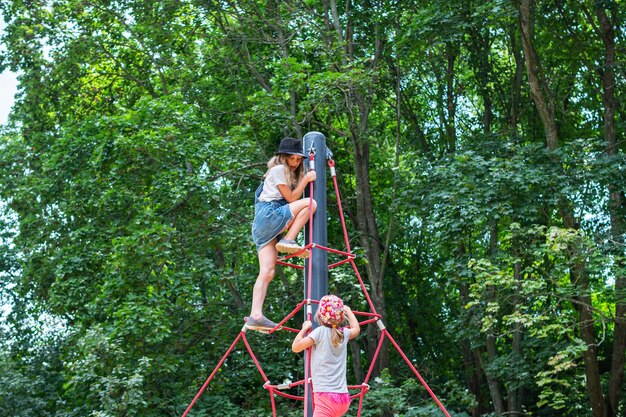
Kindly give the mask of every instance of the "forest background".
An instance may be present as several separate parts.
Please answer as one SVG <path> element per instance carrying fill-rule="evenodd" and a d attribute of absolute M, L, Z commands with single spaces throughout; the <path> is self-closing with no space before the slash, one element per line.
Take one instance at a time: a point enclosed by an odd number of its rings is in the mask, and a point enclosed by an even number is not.
<path fill-rule="evenodd" d="M 179 416 L 242 327 L 258 265 L 249 236 L 254 192 L 280 139 L 320 130 L 334 154 L 352 246 L 372 299 L 389 330 L 453 416 L 625 416 L 624 381 L 626 335 L 625 192 L 625 2 L 621 0 L 401 0 L 357 1 L 318 0 L 258 1 L 160 0 L 13 0 L 0 3 L 6 26 L 1 41 L 0 69 L 20 73 L 18 95 L 7 124 L 0 130 L 0 302 L 6 306 L 0 325 L 0 416 Z M 268 416 L 272 411 L 261 378 L 245 351 L 233 353 L 190 416 Z M 364 405 L 364 416 L 427 416 L 442 415 L 393 349 L 385 349 Z M 290 332 L 269 336 L 249 334 L 271 382 L 302 378 L 302 358 L 290 352 Z M 302 278 L 296 270 L 279 268 L 266 300 L 268 316 L 280 319 L 302 299 Z M 361 381 L 377 343 L 376 329 L 368 329 L 351 345 L 349 381 Z M 366 307 L 351 270 L 332 269 L 328 286 L 357 311 Z M 329 196 L 329 244 L 343 249 L 334 194 Z M 301 404 L 278 399 L 279 415 L 302 415 Z"/>

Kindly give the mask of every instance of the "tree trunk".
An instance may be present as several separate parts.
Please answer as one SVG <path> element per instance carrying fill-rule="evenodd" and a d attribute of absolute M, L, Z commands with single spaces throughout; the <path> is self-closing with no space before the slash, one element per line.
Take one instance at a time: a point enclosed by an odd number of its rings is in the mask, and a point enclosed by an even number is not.
<path fill-rule="evenodd" d="M 364 381 L 365 377 L 365 373 L 362 366 L 361 359 L 361 353 L 360 351 L 361 347 L 359 343 L 349 343 L 348 345 L 350 348 L 352 365 L 355 376 L 355 381 L 360 382 Z"/>
<path fill-rule="evenodd" d="M 621 211 L 622 201 L 619 185 L 610 179 L 608 188 L 609 192 L 609 214 L 611 222 L 611 233 L 615 248 L 613 252 L 615 259 L 615 290 L 616 298 L 613 349 L 608 391 L 607 417 L 613 417 L 617 416 L 623 385 L 625 361 L 626 337 L 626 278 L 624 271 L 626 267 L 622 250 L 624 243 L 624 228 L 623 215 Z M 605 153 L 609 156 L 613 156 L 617 154 L 616 127 L 615 113 L 616 109 L 614 68 L 616 64 L 615 59 L 615 32 L 611 21 L 603 7 L 604 3 L 598 2 L 596 6 L 596 14 L 599 24 L 597 29 L 604 45 L 604 66 L 600 71 L 602 87 L 602 98 L 604 109 L 604 138 L 606 145 Z"/>
<path fill-rule="evenodd" d="M 510 37 L 511 41 L 511 49 L 515 62 L 515 74 L 512 81 L 512 88 L 511 105 L 509 117 L 509 129 L 512 137 L 517 137 L 517 133 L 520 107 L 521 88 L 523 75 L 524 63 L 524 59 L 517 45 L 514 29 L 511 29 L 511 33 Z"/>
<path fill-rule="evenodd" d="M 356 194 L 357 214 L 360 243 L 367 255 L 366 269 L 371 285 L 371 298 L 377 312 L 385 318 L 385 305 L 383 287 L 384 280 L 380 273 L 382 268 L 381 261 L 381 243 L 377 228 L 373 208 L 369 172 L 369 144 L 366 140 L 355 137 L 353 141 L 356 185 Z M 371 325 L 367 327 L 368 341 L 368 357 L 373 358 L 380 336 L 380 330 L 375 326 Z M 378 365 L 374 369 L 375 376 L 383 369 L 388 366 L 388 354 L 386 349 L 381 349 Z"/>
<path fill-rule="evenodd" d="M 555 149 L 558 147 L 558 135 L 556 122 L 554 116 L 554 105 L 552 96 L 549 91 L 545 81 L 538 56 L 533 43 L 533 26 L 532 13 L 534 4 L 534 0 L 521 0 L 519 6 L 519 21 L 521 33 L 522 46 L 525 56 L 525 61 L 531 94 L 537 110 L 544 126 L 548 148 Z"/>
<path fill-rule="evenodd" d="M 508 410 L 508 415 L 515 417 L 523 415 L 522 408 L 522 387 L 521 387 L 513 381 L 512 382 L 507 390 Z M 516 323 L 513 330 L 512 347 L 512 353 L 515 358 L 523 358 L 523 354 L 522 345 L 524 333 L 523 332 L 523 327 L 520 323 Z M 523 300 L 520 294 L 520 289 L 522 285 L 522 267 L 520 261 L 514 263 L 514 276 L 516 283 L 514 302 L 515 309 L 519 311 L 519 306 L 523 304 Z"/>
<path fill-rule="evenodd" d="M 573 285 L 578 288 L 578 292 L 576 308 L 579 315 L 579 325 L 581 337 L 587 347 L 583 353 L 583 357 L 585 365 L 586 385 L 591 400 L 592 414 L 595 417 L 606 417 L 606 410 L 602 391 L 599 364 L 597 358 L 596 344 L 591 299 L 589 287 L 589 280 L 584 265 L 578 264 L 571 268 L 570 273 L 570 279 Z"/>
<path fill-rule="evenodd" d="M 523 50 L 525 54 L 526 67 L 532 98 L 542 121 L 546 136 L 547 147 L 551 150 L 556 150 L 559 145 L 552 94 L 543 76 L 539 58 L 533 43 L 533 31 L 532 14 L 535 0 L 519 0 L 519 20 Z M 570 279 L 578 290 L 578 300 L 580 304 L 576 306 L 579 314 L 579 325 L 581 336 L 587 347 L 583 355 L 585 366 L 586 384 L 594 417 L 605 417 L 606 411 L 602 390 L 593 323 L 591 297 L 589 293 L 589 281 L 584 262 L 576 262 L 570 269 Z M 574 216 L 569 201 L 560 201 L 559 208 L 565 228 L 578 229 L 579 225 Z M 570 247 L 571 256 L 575 259 L 578 248 Z"/>
<path fill-rule="evenodd" d="M 490 394 L 492 401 L 494 411 L 497 416 L 504 415 L 505 411 L 500 384 L 497 378 L 492 375 L 491 372 L 487 371 L 486 367 L 483 367 L 487 381 Z M 496 337 L 492 334 L 488 334 L 486 341 L 486 346 L 488 362 L 494 362 L 498 357 L 496 343 Z"/>
<path fill-rule="evenodd" d="M 485 366 L 482 366 L 486 377 L 494 411 L 498 416 L 503 415 L 505 411 L 500 382 Z M 497 256 L 498 246 L 498 232 L 497 221 L 494 219 L 490 219 L 490 238 L 489 253 L 492 260 Z M 496 336 L 490 332 L 486 337 L 485 343 L 487 352 L 487 357 L 488 363 L 496 361 L 498 357 L 498 353 L 496 343 Z M 491 286 L 488 290 L 488 296 L 490 301 L 495 299 L 496 291 L 495 286 Z"/>
<path fill-rule="evenodd" d="M 458 52 L 458 48 L 450 43 L 446 44 L 446 60 L 447 64 L 446 69 L 446 102 L 447 116 L 445 120 L 445 129 L 447 145 L 447 152 L 453 155 L 456 151 L 456 127 L 455 123 L 456 115 L 456 95 L 454 90 L 455 86 L 455 63 Z"/>
<path fill-rule="evenodd" d="M 481 376 L 485 374 L 482 362 L 482 353 L 478 350 L 472 350 L 468 343 L 463 343 L 462 351 L 465 379 L 465 381 L 470 393 L 476 398 L 477 406 L 471 409 L 470 412 L 472 417 L 480 417 L 487 409 L 488 399 L 483 397 L 483 392 L 482 387 L 484 380 Z M 469 289 L 467 284 L 461 283 L 459 287 L 459 297 L 461 305 L 466 305 L 469 301 Z M 481 369 L 484 372 L 481 374 Z"/>
<path fill-rule="evenodd" d="M 489 31 L 482 28 L 473 28 L 470 32 L 472 43 L 472 54 L 474 57 L 473 61 L 475 66 L 474 70 L 480 87 L 480 94 L 483 101 L 483 113 L 482 117 L 483 125 L 483 129 L 485 136 L 491 135 L 491 125 L 493 120 L 492 95 L 489 87 L 492 70 L 490 63 L 489 55 L 491 47 Z"/>
<path fill-rule="evenodd" d="M 369 173 L 370 151 L 368 124 L 373 92 L 360 90 L 361 86 L 349 85 L 349 93 L 345 105 L 350 128 L 350 136 L 353 146 L 354 165 L 356 184 L 357 227 L 359 232 L 360 242 L 367 256 L 366 272 L 371 284 L 371 298 L 377 312 L 385 318 L 385 301 L 383 288 L 384 278 L 381 274 L 382 268 L 382 245 L 379 237 L 373 205 Z M 350 25 L 350 1 L 346 2 L 345 22 L 345 30 L 341 28 L 336 0 L 330 0 L 328 8 L 332 19 L 332 26 L 336 34 L 339 45 L 344 45 L 344 52 L 341 56 L 342 68 L 347 67 L 347 63 L 354 62 L 354 42 Z M 368 356 L 372 359 L 381 336 L 380 331 L 376 326 L 368 326 L 367 330 Z M 380 371 L 388 366 L 389 361 L 387 348 L 385 347 L 380 351 L 377 364 L 374 368 L 373 375 L 377 375 Z M 377 28 L 375 28 L 374 56 L 370 63 L 371 69 L 375 68 L 380 58 L 381 46 Z"/>

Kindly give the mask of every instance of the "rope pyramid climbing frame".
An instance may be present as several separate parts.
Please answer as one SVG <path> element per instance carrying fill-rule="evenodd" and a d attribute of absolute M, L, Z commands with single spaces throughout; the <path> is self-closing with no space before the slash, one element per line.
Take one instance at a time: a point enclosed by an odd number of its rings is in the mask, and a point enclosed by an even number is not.
<path fill-rule="evenodd" d="M 348 385 L 348 390 L 356 393 L 350 395 L 351 399 L 359 399 L 357 417 L 361 416 L 364 397 L 369 390 L 369 381 L 385 339 L 388 339 L 446 417 L 450 417 L 449 413 L 385 327 L 381 315 L 377 313 L 361 276 L 355 263 L 355 255 L 351 251 L 336 175 L 334 161 L 329 156 L 328 161 L 338 206 L 346 251 L 342 251 L 313 243 L 313 210 L 309 210 L 310 215 L 308 224 L 309 230 L 309 242 L 301 251 L 278 258 L 277 263 L 286 266 L 302 270 L 306 267 L 291 263 L 289 259 L 298 255 L 306 250 L 320 250 L 340 256 L 345 258 L 326 267 L 330 270 L 346 263 L 351 265 L 366 299 L 370 312 L 353 311 L 355 316 L 365 318 L 358 323 L 361 326 L 375 324 L 381 332 L 381 336 L 363 383 L 356 385 Z M 249 343 L 246 336 L 247 327 L 244 326 L 184 412 L 181 417 L 186 417 L 230 354 L 241 339 L 245 346 L 264 382 L 263 387 L 269 392 L 273 417 L 277 417 L 276 410 L 275 395 L 294 400 L 304 401 L 304 417 L 310 417 L 310 407 L 308 403 L 310 398 L 310 347 L 305 356 L 305 372 L 304 379 L 286 384 L 272 384 L 264 372 Z M 312 319 L 312 305 L 319 304 L 319 300 L 304 299 L 268 333 L 272 333 L 281 328 L 289 332 L 298 333 L 299 329 L 287 327 L 284 325 L 305 307 L 307 321 Z M 284 391 L 304 384 L 304 396 L 290 394 Z M 309 159 L 310 169 L 314 169 L 315 152 L 312 147 L 309 153 Z M 308 262 L 308 271 L 310 278 L 313 262 Z M 309 182 L 310 195 L 313 196 L 313 182 Z M 307 294 L 311 294 L 311 279 L 309 279 Z"/>

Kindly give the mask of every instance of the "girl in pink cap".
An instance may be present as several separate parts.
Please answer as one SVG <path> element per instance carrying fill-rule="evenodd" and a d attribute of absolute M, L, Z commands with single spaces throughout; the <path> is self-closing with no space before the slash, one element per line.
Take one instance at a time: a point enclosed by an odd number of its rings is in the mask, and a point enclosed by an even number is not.
<path fill-rule="evenodd" d="M 320 301 L 315 319 L 321 325 L 307 335 L 312 326 L 311 321 L 305 321 L 300 332 L 296 336 L 292 344 L 292 350 L 297 353 L 311 347 L 311 373 L 313 384 L 313 398 L 314 410 L 313 417 L 339 417 L 344 415 L 348 410 L 350 403 L 350 397 L 347 387 L 346 370 L 347 348 L 347 342 L 360 334 L 360 325 L 351 309 L 343 303 L 341 299 L 334 295 L 325 295 Z M 342 327 L 347 317 L 350 327 Z"/>

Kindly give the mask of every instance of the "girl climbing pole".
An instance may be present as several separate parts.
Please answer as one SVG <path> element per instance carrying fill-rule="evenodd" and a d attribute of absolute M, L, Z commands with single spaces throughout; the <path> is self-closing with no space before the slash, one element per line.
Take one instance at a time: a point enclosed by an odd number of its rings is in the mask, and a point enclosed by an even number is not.
<path fill-rule="evenodd" d="M 292 344 L 292 350 L 297 353 L 311 347 L 311 371 L 313 390 L 313 417 L 339 417 L 344 415 L 348 410 L 350 403 L 350 397 L 347 386 L 346 372 L 347 344 L 349 340 L 358 336 L 360 332 L 360 325 L 351 309 L 343 304 L 342 300 L 334 295 L 325 295 L 319 302 L 318 311 L 314 319 L 322 325 L 314 329 L 307 337 L 306 333 L 312 326 L 311 321 L 305 321 L 300 332 L 296 336 Z M 347 317 L 350 327 L 341 327 Z"/>
<path fill-rule="evenodd" d="M 316 204 L 312 198 L 301 198 L 307 184 L 316 179 L 316 173 L 312 170 L 305 173 L 303 161 L 302 141 L 291 138 L 284 138 L 280 143 L 277 153 L 268 163 L 268 169 L 264 176 L 264 180 L 255 193 L 255 215 L 252 227 L 252 237 L 256 246 L 259 262 L 259 274 L 254 286 L 250 316 L 246 318 L 246 329 L 266 332 L 278 326 L 263 315 L 263 306 L 269 284 L 274 277 L 278 252 L 293 253 L 300 252 L 298 256 L 305 258 L 309 256 L 309 250 L 302 251 L 303 247 L 295 242 L 300 231 L 307 222 L 310 215 L 310 208 L 315 212 Z"/>

